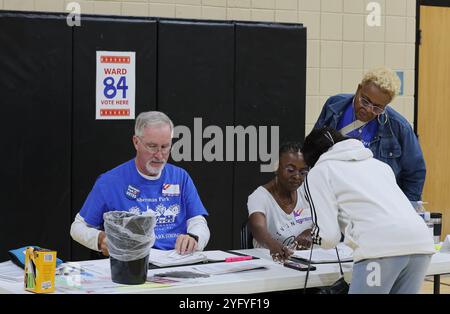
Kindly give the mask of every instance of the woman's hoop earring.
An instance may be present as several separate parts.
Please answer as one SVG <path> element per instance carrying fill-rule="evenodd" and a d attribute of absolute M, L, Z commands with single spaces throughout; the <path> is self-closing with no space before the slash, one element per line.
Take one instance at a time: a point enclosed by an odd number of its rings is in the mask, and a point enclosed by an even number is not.
<path fill-rule="evenodd" d="M 386 112 L 383 113 L 379 115 L 378 116 L 377 118 L 380 125 L 384 126 L 387 123 L 388 117 Z M 383 120 L 379 117 L 384 116 L 384 120 L 382 121 Z"/>

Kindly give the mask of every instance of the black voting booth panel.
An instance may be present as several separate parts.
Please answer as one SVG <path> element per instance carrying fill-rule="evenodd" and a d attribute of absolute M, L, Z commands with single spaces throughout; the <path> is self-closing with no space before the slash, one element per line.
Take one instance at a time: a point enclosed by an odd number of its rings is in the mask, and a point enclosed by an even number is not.
<path fill-rule="evenodd" d="M 156 109 L 167 113 L 177 125 L 187 126 L 192 134 L 190 159 L 194 160 L 194 137 L 200 137 L 207 126 L 218 126 L 223 132 L 223 158 L 226 159 L 225 126 L 280 126 L 280 140 L 301 140 L 304 136 L 304 121 L 306 62 L 306 30 L 300 25 L 250 23 L 94 16 L 83 16 L 81 27 L 67 27 L 65 15 L 15 12 L 2 12 L 0 18 L 0 93 L 3 97 L 4 119 L 2 137 L 5 149 L 0 158 L 3 162 L 1 194 L 5 205 L 0 223 L 0 262 L 7 258 L 6 251 L 22 245 L 36 244 L 57 250 L 60 258 L 78 260 L 93 258 L 92 252 L 70 240 L 70 225 L 83 204 L 98 175 L 134 157 L 132 142 L 134 120 L 95 120 L 96 51 L 136 51 L 136 113 Z M 260 172 L 260 162 L 238 161 L 233 161 L 206 162 L 202 153 L 199 161 L 174 162 L 189 172 L 210 215 L 208 219 L 211 235 L 208 249 L 239 248 L 239 229 L 247 215 L 247 197 L 259 185 L 268 181 L 273 175 Z M 194 130 L 194 118 L 201 118 L 201 130 Z M 211 139 L 205 137 L 200 149 Z"/>
<path fill-rule="evenodd" d="M 209 248 L 231 248 L 232 202 L 233 168 L 232 163 L 219 161 L 208 162 L 203 159 L 202 148 L 210 139 L 202 140 L 203 129 L 212 125 L 217 126 L 224 130 L 226 125 L 233 125 L 234 55 L 234 24 L 226 23 L 160 20 L 158 31 L 158 109 L 168 114 L 176 125 L 185 125 L 191 130 L 191 148 L 190 161 L 183 161 L 175 163 L 188 171 L 194 182 L 204 205 L 209 212 L 208 223 L 211 233 Z M 194 136 L 198 138 L 197 142 L 202 144 L 199 150 L 200 156 L 195 156 Z M 202 125 L 198 130 L 194 130 L 194 118 L 199 118 Z M 203 161 L 193 161 L 196 158 Z"/>
<path fill-rule="evenodd" d="M 236 23 L 236 32 L 235 119 L 234 124 L 246 126 L 251 125 L 268 127 L 268 142 L 271 134 L 270 126 L 279 126 L 279 143 L 290 141 L 303 141 L 304 136 L 306 81 L 306 29 L 300 25 L 282 25 L 270 24 Z M 273 178 L 273 173 L 260 173 L 260 162 L 238 162 L 234 164 L 233 205 L 234 210 L 233 223 L 233 247 L 239 247 L 240 228 L 248 216 L 247 205 L 247 198 L 258 186 L 266 183 Z"/>
<path fill-rule="evenodd" d="M 84 17 L 82 21 L 82 27 L 74 27 L 73 40 L 73 57 L 74 61 L 73 80 L 73 114 L 72 179 L 72 208 L 71 217 L 74 218 L 81 208 L 96 179 L 100 174 L 113 168 L 135 156 L 135 150 L 132 141 L 135 120 L 95 120 L 96 78 L 96 51 L 136 51 L 136 104 L 135 109 L 136 115 L 141 112 L 156 109 L 156 52 L 157 26 L 156 20 L 129 19 L 119 18 Z M 87 259 L 93 257 L 88 250 L 73 240 L 72 255 L 74 259 Z"/>
<path fill-rule="evenodd" d="M 0 187 L 2 203 L 0 223 L 0 262 L 8 259 L 7 251 L 27 245 L 38 245 L 57 250 L 58 256 L 64 259 L 70 258 L 70 236 L 68 232 L 70 225 L 70 177 L 71 111 L 71 68 L 72 64 L 71 35 L 72 30 L 66 26 L 65 15 L 48 15 L 31 16 L 24 14 L 11 14 L 0 11 L 0 91 L 2 108 L 0 130 L 2 146 L 0 175 L 1 179 Z"/>

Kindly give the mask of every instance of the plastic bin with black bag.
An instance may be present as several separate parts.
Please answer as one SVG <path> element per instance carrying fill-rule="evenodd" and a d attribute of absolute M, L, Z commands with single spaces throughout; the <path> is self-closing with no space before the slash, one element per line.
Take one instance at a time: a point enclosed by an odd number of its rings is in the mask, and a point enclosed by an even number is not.
<path fill-rule="evenodd" d="M 156 218 L 152 212 L 134 213 L 122 211 L 111 211 L 104 213 L 104 224 L 110 258 L 111 273 L 112 281 L 121 284 L 135 285 L 145 283 L 147 277 L 149 254 L 155 240 L 154 228 L 156 223 Z"/>

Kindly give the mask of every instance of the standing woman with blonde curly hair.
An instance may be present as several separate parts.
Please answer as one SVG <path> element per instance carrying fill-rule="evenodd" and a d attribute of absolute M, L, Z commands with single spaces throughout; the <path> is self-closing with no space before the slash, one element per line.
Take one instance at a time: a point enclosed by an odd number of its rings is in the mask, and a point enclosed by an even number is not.
<path fill-rule="evenodd" d="M 316 129 L 326 126 L 336 129 L 344 136 L 360 140 L 366 148 L 371 150 L 375 158 L 388 164 L 394 172 L 398 184 L 409 200 L 415 207 L 421 198 L 426 172 L 425 163 L 419 143 L 409 122 L 401 115 L 389 106 L 400 90 L 400 80 L 394 71 L 384 67 L 367 71 L 358 87 L 355 94 L 341 94 L 330 97 L 324 105 L 321 113 L 314 127 Z"/>

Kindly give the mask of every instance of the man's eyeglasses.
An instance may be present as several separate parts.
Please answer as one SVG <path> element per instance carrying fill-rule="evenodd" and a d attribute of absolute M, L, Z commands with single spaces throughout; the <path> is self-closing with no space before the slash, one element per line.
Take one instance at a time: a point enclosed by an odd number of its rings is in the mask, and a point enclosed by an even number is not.
<path fill-rule="evenodd" d="M 290 176 L 295 175 L 298 173 L 299 176 L 304 177 L 308 174 L 309 170 L 309 168 L 296 169 L 291 167 L 286 167 L 285 170 Z"/>
<path fill-rule="evenodd" d="M 148 144 L 144 143 L 142 139 L 138 136 L 137 137 L 142 144 L 145 149 L 149 152 L 153 154 L 157 154 L 160 150 L 162 154 L 167 154 L 170 152 L 171 148 L 171 144 L 159 146 L 158 145 Z"/>
<path fill-rule="evenodd" d="M 366 99 L 361 96 L 359 98 L 360 104 L 366 108 L 370 109 L 374 114 L 379 115 L 383 114 L 385 110 L 385 109 L 379 107 L 374 105 Z"/>

